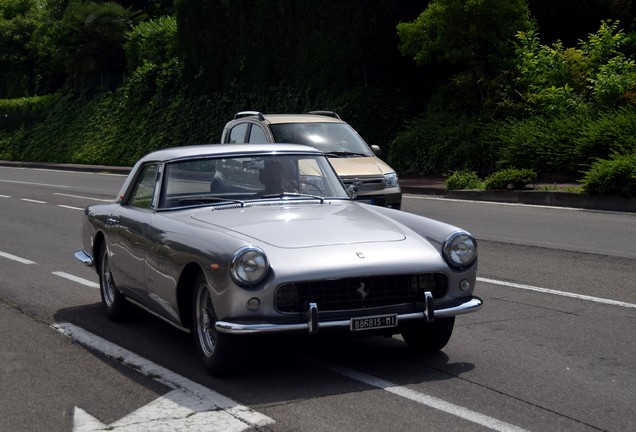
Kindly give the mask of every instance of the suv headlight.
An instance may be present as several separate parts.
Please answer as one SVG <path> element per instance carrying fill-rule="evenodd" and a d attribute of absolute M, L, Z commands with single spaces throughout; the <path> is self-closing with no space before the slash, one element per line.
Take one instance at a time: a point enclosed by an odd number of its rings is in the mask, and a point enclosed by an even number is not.
<path fill-rule="evenodd" d="M 233 280 L 238 284 L 244 286 L 251 286 L 256 284 L 263 280 L 269 269 L 269 264 L 265 253 L 259 248 L 252 246 L 246 246 L 237 251 L 232 258 L 230 265 L 230 273 Z"/>
<path fill-rule="evenodd" d="M 475 239 L 468 233 L 464 231 L 457 231 L 450 234 L 446 239 L 443 246 L 443 252 L 448 264 L 454 267 L 459 268 L 468 266 L 474 262 L 477 256 L 477 244 Z"/>
<path fill-rule="evenodd" d="M 399 186 L 399 182 L 397 174 L 394 172 L 392 173 L 386 174 L 384 175 L 385 183 L 387 188 L 395 188 Z"/>

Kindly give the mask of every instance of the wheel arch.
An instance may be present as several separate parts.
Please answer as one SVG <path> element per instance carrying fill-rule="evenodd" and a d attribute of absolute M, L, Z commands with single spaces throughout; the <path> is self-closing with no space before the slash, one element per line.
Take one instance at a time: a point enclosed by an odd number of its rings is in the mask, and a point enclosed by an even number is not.
<path fill-rule="evenodd" d="M 178 307 L 181 318 L 182 325 L 187 328 L 192 330 L 193 321 L 192 312 L 192 301 L 195 279 L 204 272 L 198 263 L 191 262 L 186 265 L 181 273 L 177 286 L 177 299 Z"/>
<path fill-rule="evenodd" d="M 95 264 L 95 268 L 98 274 L 100 270 L 101 264 L 101 258 L 99 255 L 102 247 L 105 243 L 105 236 L 103 232 L 97 231 L 94 237 L 92 249 Z"/>

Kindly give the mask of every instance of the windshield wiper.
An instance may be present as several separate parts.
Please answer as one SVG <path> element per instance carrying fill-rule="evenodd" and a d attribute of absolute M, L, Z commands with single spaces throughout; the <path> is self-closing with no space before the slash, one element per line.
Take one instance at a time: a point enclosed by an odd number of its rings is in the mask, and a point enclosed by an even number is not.
<path fill-rule="evenodd" d="M 202 196 L 198 197 L 194 197 L 182 198 L 178 200 L 179 204 L 203 205 L 207 204 L 218 203 L 231 203 L 240 204 L 242 208 L 245 206 L 245 202 L 241 200 L 220 197 L 208 196 Z"/>
<path fill-rule="evenodd" d="M 308 198 L 320 200 L 321 203 L 324 203 L 324 197 L 315 195 L 306 194 L 290 192 L 283 192 L 279 193 L 262 195 L 262 198 L 290 198 L 288 197 L 295 198 Z"/>
<path fill-rule="evenodd" d="M 360 153 L 345 151 L 333 151 L 331 152 L 327 152 L 326 155 L 328 157 L 337 157 L 335 158 L 342 157 L 365 156 L 367 155 Z"/>

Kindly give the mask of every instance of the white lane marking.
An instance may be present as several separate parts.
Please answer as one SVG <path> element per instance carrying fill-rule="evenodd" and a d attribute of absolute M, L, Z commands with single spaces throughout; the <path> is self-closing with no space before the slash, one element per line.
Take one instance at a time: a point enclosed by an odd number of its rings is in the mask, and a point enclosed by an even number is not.
<path fill-rule="evenodd" d="M 74 431 L 101 430 L 111 429 L 140 432 L 149 430 L 210 431 L 226 432 L 239 431 L 271 425 L 274 420 L 200 384 L 194 382 L 89 332 L 75 325 L 63 322 L 53 324 L 52 328 L 86 346 L 135 369 L 140 372 L 174 390 L 107 427 L 82 409 L 75 408 Z"/>
<path fill-rule="evenodd" d="M 11 198 L 11 196 L 4 195 L 0 195 L 0 198 Z"/>
<path fill-rule="evenodd" d="M 371 386 L 379 388 L 399 396 L 440 411 L 453 415 L 496 431 L 505 432 L 525 432 L 526 430 L 522 428 L 471 410 L 462 406 L 454 404 L 427 394 L 416 391 L 403 386 L 399 386 L 390 382 L 352 369 L 329 363 L 318 361 L 311 361 L 319 366 Z"/>
<path fill-rule="evenodd" d="M 84 196 L 68 194 L 58 193 L 54 193 L 53 195 L 68 197 L 81 199 L 93 201 L 106 202 L 112 202 L 116 199 L 102 199 Z"/>
<path fill-rule="evenodd" d="M 602 298 L 568 292 L 561 291 L 543 288 L 534 286 L 501 281 L 486 278 L 478 277 L 477 281 L 514 288 L 533 291 L 577 299 L 616 306 L 631 308 L 636 308 L 636 304 L 629 303 L 620 301 Z"/>
<path fill-rule="evenodd" d="M 0 252 L 0 257 L 2 257 L 24 264 L 28 264 L 28 265 L 32 264 L 36 264 L 36 262 L 17 256 L 4 252 Z"/>
<path fill-rule="evenodd" d="M 75 276 L 71 274 L 59 271 L 60 272 L 53 272 L 52 274 L 78 283 L 89 287 L 98 289 L 100 287 L 99 284 L 83 278 Z"/>
<path fill-rule="evenodd" d="M 442 201 L 466 203 L 473 203 L 504 206 L 514 206 L 535 208 L 542 209 L 552 209 L 566 211 L 585 211 L 585 209 L 572 207 L 541 205 L 537 205 L 518 203 L 514 203 L 491 201 L 472 200 L 440 197 L 408 194 L 407 194 L 402 195 L 411 199 Z"/>
<path fill-rule="evenodd" d="M 44 204 L 48 203 L 45 201 L 38 200 L 26 198 L 21 198 L 21 201 L 29 202 L 31 203 Z"/>
<path fill-rule="evenodd" d="M 30 185 L 37 186 L 54 187 L 56 188 L 71 189 L 74 187 L 72 186 L 57 185 L 45 183 L 27 182 L 22 181 L 4 180 L 0 180 L 0 182 L 18 184 Z"/>
<path fill-rule="evenodd" d="M 83 208 L 77 207 L 65 205 L 58 205 L 58 207 L 69 209 L 75 210 L 82 211 L 85 209 Z"/>

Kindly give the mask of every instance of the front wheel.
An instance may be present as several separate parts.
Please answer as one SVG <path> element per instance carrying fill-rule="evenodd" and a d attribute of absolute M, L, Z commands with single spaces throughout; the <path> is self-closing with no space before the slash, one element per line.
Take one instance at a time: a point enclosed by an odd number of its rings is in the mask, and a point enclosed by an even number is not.
<path fill-rule="evenodd" d="M 199 275 L 195 283 L 193 293 L 194 295 L 192 304 L 193 308 L 193 333 L 196 350 L 201 358 L 208 373 L 215 376 L 223 376 L 231 373 L 237 357 L 236 353 L 237 349 L 236 340 L 229 335 L 221 333 L 217 331 L 215 325 L 218 320 L 207 283 L 203 275 Z"/>
<path fill-rule="evenodd" d="M 431 322 L 420 322 L 406 326 L 401 333 L 404 340 L 410 349 L 422 353 L 434 353 L 439 351 L 444 348 L 450 339 L 454 327 L 455 317 L 448 317 L 446 318 L 438 318 Z"/>
<path fill-rule="evenodd" d="M 100 292 L 103 306 L 107 316 L 111 321 L 118 322 L 124 321 L 130 314 L 130 305 L 126 300 L 124 294 L 121 293 L 117 287 L 111 271 L 110 259 L 106 245 L 102 244 L 100 248 L 99 259 L 99 276 Z"/>

